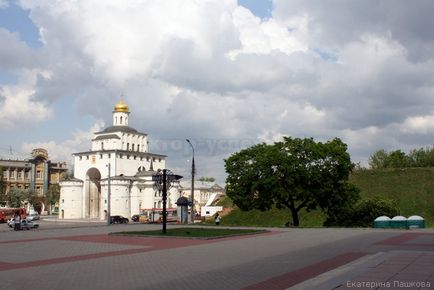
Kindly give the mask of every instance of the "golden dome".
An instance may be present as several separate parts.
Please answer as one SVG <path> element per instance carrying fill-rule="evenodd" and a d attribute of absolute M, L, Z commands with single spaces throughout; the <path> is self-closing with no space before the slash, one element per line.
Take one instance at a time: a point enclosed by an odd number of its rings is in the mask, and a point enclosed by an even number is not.
<path fill-rule="evenodd" d="M 129 111 L 128 105 L 121 100 L 115 105 L 114 110 L 114 112 L 123 112 L 128 113 Z"/>

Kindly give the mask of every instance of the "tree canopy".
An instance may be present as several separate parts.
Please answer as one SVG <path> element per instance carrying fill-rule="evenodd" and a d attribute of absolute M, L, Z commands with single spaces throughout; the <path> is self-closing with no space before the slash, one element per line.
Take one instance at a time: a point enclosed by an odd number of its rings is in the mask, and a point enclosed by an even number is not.
<path fill-rule="evenodd" d="M 358 199 L 358 192 L 356 188 L 347 182 L 350 173 L 354 166 L 347 151 L 347 146 L 340 139 L 336 138 L 325 143 L 316 142 L 311 138 L 304 139 L 285 137 L 283 141 L 269 145 L 265 144 L 259 144 L 235 153 L 225 161 L 225 167 L 228 174 L 226 185 L 227 194 L 241 210 L 253 209 L 268 210 L 274 205 L 279 208 L 288 208 L 291 212 L 294 227 L 299 225 L 299 211 L 304 208 L 310 210 L 319 207 L 329 215 L 335 215 L 339 209 Z"/>
<path fill-rule="evenodd" d="M 200 178 L 199 181 L 204 182 L 214 182 L 215 180 L 215 178 L 213 177 L 206 177 L 204 176 Z"/>
<path fill-rule="evenodd" d="M 6 194 L 5 199 L 6 202 L 9 207 L 21 207 L 26 203 L 24 202 L 28 202 L 32 205 L 35 201 L 36 197 L 36 193 L 33 191 L 27 189 L 23 189 L 15 187 L 14 187 Z"/>
<path fill-rule="evenodd" d="M 59 202 L 60 196 L 60 185 L 58 184 L 53 184 L 49 185 L 45 200 L 47 204 L 48 208 L 51 214 L 51 210 L 52 206 Z"/>
<path fill-rule="evenodd" d="M 3 169 L 4 168 L 0 167 L 0 206 L 4 206 L 6 203 L 6 195 L 5 190 L 6 192 L 5 184 L 3 178 Z"/>

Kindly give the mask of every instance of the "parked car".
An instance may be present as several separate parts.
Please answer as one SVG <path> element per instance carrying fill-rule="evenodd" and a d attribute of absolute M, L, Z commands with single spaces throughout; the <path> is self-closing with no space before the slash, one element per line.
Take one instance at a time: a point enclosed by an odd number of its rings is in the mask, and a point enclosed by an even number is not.
<path fill-rule="evenodd" d="M 133 215 L 131 218 L 132 221 L 134 222 L 138 222 L 140 217 L 140 215 L 136 214 L 137 215 Z"/>
<path fill-rule="evenodd" d="M 15 223 L 15 222 L 14 218 L 11 218 L 7 220 L 7 224 L 9 227 L 13 227 Z M 12 225 L 10 224 L 13 223 Z"/>
<path fill-rule="evenodd" d="M 39 228 L 39 224 L 33 222 L 27 219 L 22 219 L 21 222 L 21 230 L 27 229 L 25 230 L 35 229 Z M 13 220 L 9 221 L 8 222 L 9 227 L 13 228 L 15 225 L 15 221 Z"/>
<path fill-rule="evenodd" d="M 38 213 L 33 213 L 29 215 L 28 214 L 27 219 L 31 221 L 38 220 L 40 219 L 40 217 Z"/>
<path fill-rule="evenodd" d="M 113 224 L 127 224 L 129 221 L 129 219 L 122 216 L 117 215 L 115 216 L 111 216 L 110 219 L 110 223 Z"/>

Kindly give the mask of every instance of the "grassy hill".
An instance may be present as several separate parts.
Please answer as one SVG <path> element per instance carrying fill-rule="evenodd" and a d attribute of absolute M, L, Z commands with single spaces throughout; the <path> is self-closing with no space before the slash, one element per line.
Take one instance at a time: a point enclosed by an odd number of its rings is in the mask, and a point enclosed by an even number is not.
<path fill-rule="evenodd" d="M 412 215 L 419 215 L 425 218 L 428 227 L 434 227 L 434 168 L 407 168 L 405 169 L 392 169 L 370 170 L 359 170 L 354 172 L 350 178 L 350 182 L 357 186 L 361 191 L 361 196 L 378 196 L 388 198 L 397 202 L 401 215 L 408 217 Z"/>
<path fill-rule="evenodd" d="M 405 169 L 358 170 L 351 175 L 350 182 L 356 185 L 361 191 L 361 197 L 378 196 L 388 198 L 396 201 L 402 215 L 407 217 L 413 215 L 419 215 L 425 218 L 428 227 L 434 227 L 434 168 L 409 168 Z M 268 226 L 279 227 L 284 226 L 287 221 L 291 221 L 291 216 L 289 210 L 283 209 L 281 210 L 275 209 L 265 212 L 255 210 L 244 212 L 233 206 L 228 198 L 220 201 L 225 208 L 233 208 L 222 218 L 222 225 Z M 325 219 L 323 214 L 318 210 L 307 213 L 303 210 L 300 214 L 300 227 L 321 227 Z"/>

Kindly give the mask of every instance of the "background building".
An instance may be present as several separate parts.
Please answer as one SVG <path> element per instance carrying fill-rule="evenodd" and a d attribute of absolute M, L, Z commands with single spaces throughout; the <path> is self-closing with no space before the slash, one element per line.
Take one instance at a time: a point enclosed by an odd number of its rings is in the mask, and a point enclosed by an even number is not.
<path fill-rule="evenodd" d="M 19 160 L 5 159 L 0 159 L 0 166 L 3 172 L 3 182 L 6 194 L 9 192 L 12 187 L 27 189 L 35 191 L 37 195 L 42 196 L 46 194 L 50 184 L 55 184 L 59 183 L 62 175 L 67 172 L 67 166 L 66 162 L 53 162 L 49 160 L 47 149 L 38 148 L 33 150 L 32 149 L 31 158 Z"/>
<path fill-rule="evenodd" d="M 202 207 L 209 206 L 212 204 L 224 195 L 225 195 L 225 191 L 223 187 L 213 182 L 203 181 L 195 179 L 194 194 L 195 200 L 194 205 L 195 203 L 195 212 L 200 214 L 204 216 L 213 215 L 209 213 L 205 215 L 202 214 Z M 184 196 L 191 200 L 191 180 L 185 180 L 181 182 L 181 188 L 182 196 Z M 221 209 L 216 210 L 220 211 Z"/>

